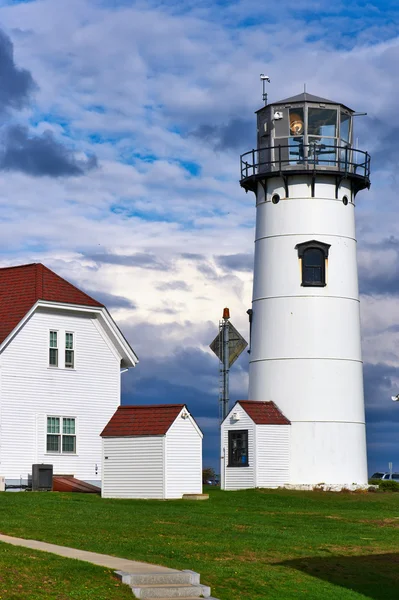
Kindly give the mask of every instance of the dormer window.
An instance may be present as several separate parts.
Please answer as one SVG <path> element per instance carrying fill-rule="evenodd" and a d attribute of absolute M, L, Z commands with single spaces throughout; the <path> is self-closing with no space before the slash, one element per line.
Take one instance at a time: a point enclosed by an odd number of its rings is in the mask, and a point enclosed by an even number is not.
<path fill-rule="evenodd" d="M 298 252 L 298 256 L 301 261 L 302 282 L 301 285 L 305 287 L 322 287 L 326 286 L 326 263 L 328 256 L 330 245 L 313 240 L 299 244 L 295 247 Z"/>

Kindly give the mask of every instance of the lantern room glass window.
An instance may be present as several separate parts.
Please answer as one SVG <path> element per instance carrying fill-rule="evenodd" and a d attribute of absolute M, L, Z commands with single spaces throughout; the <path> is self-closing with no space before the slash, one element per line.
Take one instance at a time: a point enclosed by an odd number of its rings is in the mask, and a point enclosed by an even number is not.
<path fill-rule="evenodd" d="M 353 153 L 350 148 L 351 126 L 351 119 L 350 115 L 346 113 L 341 111 L 340 116 L 340 140 L 339 147 L 340 145 L 339 156 L 339 165 L 341 169 L 347 171 L 348 169 L 348 165 L 350 164 L 353 157 Z"/>
<path fill-rule="evenodd" d="M 350 126 L 351 118 L 349 114 L 342 112 L 341 111 L 340 118 L 340 137 L 343 142 L 349 143 L 350 139 Z"/>
<path fill-rule="evenodd" d="M 309 157 L 312 162 L 320 166 L 336 166 L 336 159 L 337 133 L 338 125 L 337 121 L 339 112 L 335 109 L 319 108 L 308 107 L 308 142 L 310 146 Z"/>
<path fill-rule="evenodd" d="M 322 166 L 336 166 L 336 141 L 328 138 L 321 138 L 313 136 L 309 136 L 308 140 L 309 146 L 309 157 L 310 161 L 317 165 Z"/>
<path fill-rule="evenodd" d="M 337 137 L 337 109 L 318 108 L 308 107 L 308 135 L 312 135 L 322 137 L 330 137 L 334 138 Z"/>
<path fill-rule="evenodd" d="M 228 467 L 247 467 L 249 463 L 248 462 L 248 430 L 230 430 L 228 433 Z"/>
<path fill-rule="evenodd" d="M 289 110 L 289 137 L 288 141 L 289 149 L 289 165 L 303 164 L 304 160 L 304 110 L 301 106 L 296 108 Z"/>

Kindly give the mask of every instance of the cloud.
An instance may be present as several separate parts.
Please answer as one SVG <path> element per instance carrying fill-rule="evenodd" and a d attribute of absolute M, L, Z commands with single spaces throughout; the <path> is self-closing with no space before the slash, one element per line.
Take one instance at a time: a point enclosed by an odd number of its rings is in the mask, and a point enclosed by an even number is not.
<path fill-rule="evenodd" d="M 4 32 L 0 30 L 0 112 L 10 109 L 21 109 L 28 103 L 31 93 L 37 87 L 31 74 L 28 70 L 16 67 L 14 60 L 14 49 L 12 41 Z"/>
<path fill-rule="evenodd" d="M 0 169 L 6 171 L 19 171 L 35 177 L 46 176 L 54 177 L 73 176 L 79 176 L 97 166 L 97 160 L 95 156 L 82 160 L 76 158 L 73 152 L 57 141 L 51 131 L 47 131 L 40 135 L 29 134 L 28 128 L 18 125 L 13 125 L 3 129 L 0 148 Z"/>
<path fill-rule="evenodd" d="M 173 281 L 156 284 L 156 288 L 160 291 L 168 291 L 172 290 L 185 291 L 190 291 L 190 287 L 185 281 L 179 280 L 175 280 Z"/>
<path fill-rule="evenodd" d="M 389 238 L 385 238 L 373 244 L 366 245 L 359 254 L 359 288 L 361 293 L 367 295 L 390 295 L 395 296 L 399 294 L 399 240 L 392 234 Z"/>
<path fill-rule="evenodd" d="M 104 305 L 109 310 L 120 308 L 126 308 L 135 310 L 137 307 L 135 303 L 129 299 L 125 297 L 116 295 L 110 293 L 99 291 L 89 291 L 85 290 L 88 294 Z"/>
<path fill-rule="evenodd" d="M 399 368 L 386 365 L 382 363 L 376 364 L 366 364 L 364 366 L 364 378 L 368 451 L 369 473 L 380 470 L 388 470 L 388 461 L 392 461 L 396 466 L 399 462 L 399 447 L 397 442 L 399 422 L 399 406 L 390 399 L 391 395 L 396 395 L 399 390 Z"/>
<path fill-rule="evenodd" d="M 166 270 L 168 267 L 164 260 L 152 253 L 139 252 L 131 255 L 124 255 L 108 253 L 103 253 L 87 255 L 87 258 L 89 258 L 98 264 L 109 264 L 130 267 L 137 267 L 145 269 L 162 270 Z"/>
<path fill-rule="evenodd" d="M 216 260 L 218 265 L 227 271 L 239 271 L 252 272 L 253 268 L 254 258 L 252 253 L 240 253 L 238 254 L 218 256 L 217 255 Z"/>
<path fill-rule="evenodd" d="M 217 151 L 224 151 L 228 150 L 235 151 L 239 150 L 242 154 L 255 144 L 255 129 L 253 119 L 232 118 L 228 122 L 217 125 L 202 124 L 196 130 L 191 133 L 191 135 L 208 143 Z"/>

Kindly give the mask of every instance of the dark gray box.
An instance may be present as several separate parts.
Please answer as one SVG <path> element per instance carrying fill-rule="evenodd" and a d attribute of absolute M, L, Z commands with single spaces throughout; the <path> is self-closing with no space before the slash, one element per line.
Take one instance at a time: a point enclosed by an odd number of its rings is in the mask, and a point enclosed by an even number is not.
<path fill-rule="evenodd" d="M 53 491 L 53 465 L 49 464 L 32 464 L 32 491 Z"/>

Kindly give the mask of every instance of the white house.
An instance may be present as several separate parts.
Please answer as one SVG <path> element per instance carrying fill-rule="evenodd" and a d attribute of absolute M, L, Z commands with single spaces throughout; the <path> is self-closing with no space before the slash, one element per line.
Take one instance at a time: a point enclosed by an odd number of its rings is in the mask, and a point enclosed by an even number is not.
<path fill-rule="evenodd" d="M 103 446 L 102 496 L 106 498 L 142 498 L 165 499 L 181 498 L 186 493 L 202 493 L 202 442 L 203 434 L 184 404 L 165 404 L 163 405 L 131 406 L 120 406 L 102 432 Z"/>
<path fill-rule="evenodd" d="M 221 485 L 222 489 L 233 490 L 260 487 L 266 487 L 273 488 L 289 484 L 290 436 L 290 422 L 281 412 L 273 402 L 249 401 L 237 401 L 221 425 Z"/>
<path fill-rule="evenodd" d="M 25 482 L 35 462 L 53 464 L 54 474 L 70 474 L 80 479 L 99 484 L 101 480 L 101 444 L 100 433 L 120 403 L 120 368 L 133 367 L 139 360 L 104 306 L 41 264 L 31 264 L 0 269 L 0 475 L 5 476 L 8 483 Z"/>

